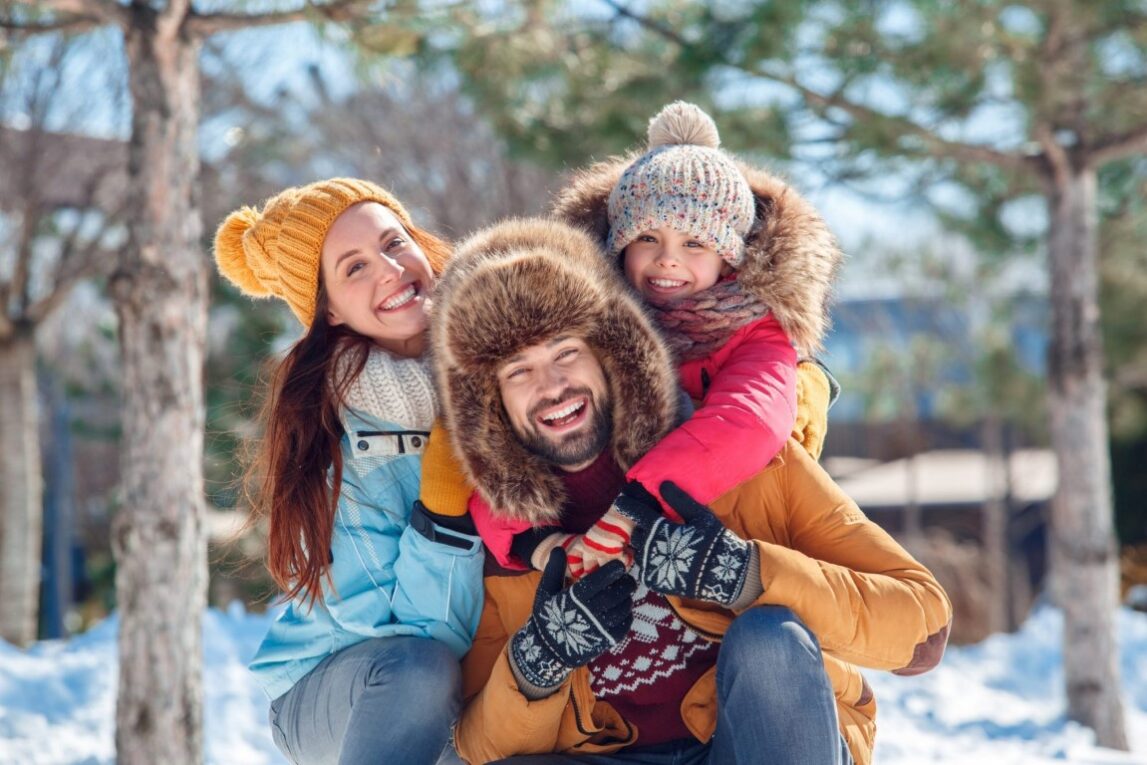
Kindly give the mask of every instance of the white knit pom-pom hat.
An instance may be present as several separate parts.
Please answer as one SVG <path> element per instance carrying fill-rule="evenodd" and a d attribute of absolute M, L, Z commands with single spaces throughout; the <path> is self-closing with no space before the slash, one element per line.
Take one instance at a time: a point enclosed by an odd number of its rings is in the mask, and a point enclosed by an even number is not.
<path fill-rule="evenodd" d="M 617 255 L 643 232 L 665 226 L 693 236 L 712 248 L 731 266 L 738 267 L 744 258 L 744 238 L 750 230 L 754 217 L 754 201 L 750 186 L 729 155 L 719 148 L 719 135 L 713 120 L 696 105 L 678 101 L 665 107 L 649 122 L 647 151 L 626 169 L 610 194 L 607 207 L 610 228 L 607 244 L 611 255 Z"/>

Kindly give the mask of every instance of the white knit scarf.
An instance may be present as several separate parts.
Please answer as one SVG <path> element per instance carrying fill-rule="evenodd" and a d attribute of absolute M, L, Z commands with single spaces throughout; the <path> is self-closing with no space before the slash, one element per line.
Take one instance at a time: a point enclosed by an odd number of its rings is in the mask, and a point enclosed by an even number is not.
<path fill-rule="evenodd" d="M 345 400 L 346 405 L 367 414 L 396 424 L 406 429 L 429 431 L 439 412 L 439 403 L 427 358 L 397 358 L 381 348 L 373 347 L 369 353 L 365 366 L 361 373 L 347 389 Z"/>

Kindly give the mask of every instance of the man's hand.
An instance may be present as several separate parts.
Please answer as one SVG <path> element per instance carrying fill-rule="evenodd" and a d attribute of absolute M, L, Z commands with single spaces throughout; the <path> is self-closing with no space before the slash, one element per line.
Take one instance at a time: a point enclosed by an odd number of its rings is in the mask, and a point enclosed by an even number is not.
<path fill-rule="evenodd" d="M 636 584 L 620 562 L 614 561 L 589 574 L 569 588 L 562 589 L 566 560 L 565 551 L 559 547 L 552 552 L 537 588 L 532 614 L 525 626 L 512 637 L 510 648 L 511 666 L 523 692 L 531 698 L 539 698 L 549 694 L 574 668 L 588 663 L 624 638 L 632 622 L 632 597 Z"/>
<path fill-rule="evenodd" d="M 684 524 L 674 524 L 664 517 L 655 498 L 647 493 L 631 490 L 632 483 L 615 502 L 615 507 L 637 523 L 632 538 L 643 581 L 649 588 L 660 593 L 710 601 L 727 607 L 740 606 L 743 593 L 755 599 L 759 592 L 759 572 L 751 572 L 755 559 L 752 546 L 724 527 L 708 508 L 696 501 L 673 483 L 667 481 L 661 484 L 661 496 L 684 520 Z M 744 586 L 751 573 L 756 582 L 749 593 Z"/>

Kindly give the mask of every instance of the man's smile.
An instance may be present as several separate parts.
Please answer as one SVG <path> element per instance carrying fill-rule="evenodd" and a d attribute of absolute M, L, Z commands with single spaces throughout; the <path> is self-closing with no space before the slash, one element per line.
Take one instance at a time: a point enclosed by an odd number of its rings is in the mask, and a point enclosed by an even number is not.
<path fill-rule="evenodd" d="M 563 434 L 575 430 L 587 420 L 589 398 L 582 394 L 547 408 L 542 408 L 534 417 L 535 422 L 548 433 L 557 434 Z"/>

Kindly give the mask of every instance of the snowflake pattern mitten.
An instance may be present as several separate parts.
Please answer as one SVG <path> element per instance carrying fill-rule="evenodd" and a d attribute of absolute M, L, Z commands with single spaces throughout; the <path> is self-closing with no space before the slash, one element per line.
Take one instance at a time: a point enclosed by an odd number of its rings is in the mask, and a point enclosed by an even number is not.
<path fill-rule="evenodd" d="M 570 587 L 562 589 L 566 560 L 565 551 L 558 546 L 551 554 L 537 589 L 532 614 L 525 626 L 513 636 L 510 646 L 511 667 L 520 684 L 524 681 L 529 687 L 521 688 L 528 696 L 536 697 L 561 684 L 572 669 L 585 665 L 625 637 L 632 621 L 632 597 L 637 584 L 626 572 L 620 561 L 613 561 L 589 574 Z"/>
<path fill-rule="evenodd" d="M 673 483 L 668 481 L 661 484 L 661 497 L 685 520 L 684 524 L 674 524 L 663 516 L 654 498 L 642 499 L 631 492 L 615 500 L 615 507 L 637 522 L 632 537 L 645 585 L 660 593 L 710 601 L 731 608 L 741 597 L 753 558 L 751 545 L 726 528 L 707 507 L 697 502 Z"/>

